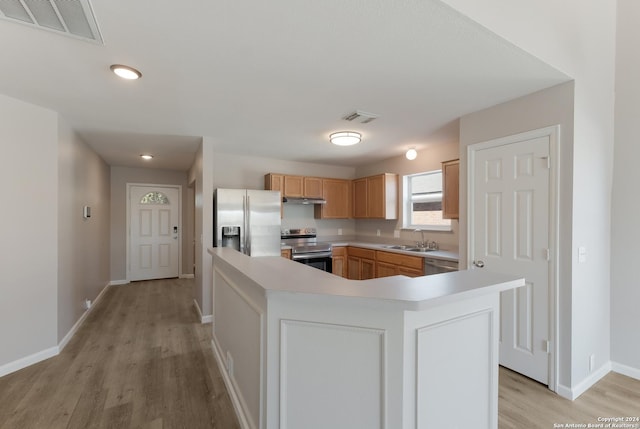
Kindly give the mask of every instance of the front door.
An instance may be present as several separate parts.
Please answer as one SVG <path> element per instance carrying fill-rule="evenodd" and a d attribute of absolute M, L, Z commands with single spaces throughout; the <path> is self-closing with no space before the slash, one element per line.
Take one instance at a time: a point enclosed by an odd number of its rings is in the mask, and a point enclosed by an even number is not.
<path fill-rule="evenodd" d="M 180 188 L 174 187 L 131 185 L 129 189 L 130 234 L 129 241 L 130 245 L 129 256 L 130 261 L 129 281 L 179 277 L 180 221 Z"/>
<path fill-rule="evenodd" d="M 500 364 L 545 384 L 549 384 L 549 348 L 550 222 L 550 136 L 546 135 L 507 143 L 474 150 L 469 162 L 473 167 L 470 177 L 473 181 L 470 187 L 470 223 L 472 239 L 470 259 L 475 267 L 522 277 L 526 279 L 526 286 L 502 293 L 501 297 Z"/>

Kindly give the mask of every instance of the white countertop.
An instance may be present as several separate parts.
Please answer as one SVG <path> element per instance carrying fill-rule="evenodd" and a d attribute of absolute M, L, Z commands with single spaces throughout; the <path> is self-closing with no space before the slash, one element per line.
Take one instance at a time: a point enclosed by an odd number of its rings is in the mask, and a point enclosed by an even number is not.
<path fill-rule="evenodd" d="M 495 273 L 482 269 L 464 270 L 455 272 L 412 278 L 404 276 L 395 276 L 366 280 L 349 280 L 278 256 L 268 257 L 250 257 L 229 248 L 208 248 L 209 253 L 214 256 L 214 266 L 219 263 L 231 265 L 264 289 L 266 295 L 283 293 L 319 295 L 341 297 L 348 297 L 381 301 L 391 305 L 399 305 L 408 310 L 418 310 L 483 294 L 501 291 L 523 286 L 525 279 L 502 274 Z"/>

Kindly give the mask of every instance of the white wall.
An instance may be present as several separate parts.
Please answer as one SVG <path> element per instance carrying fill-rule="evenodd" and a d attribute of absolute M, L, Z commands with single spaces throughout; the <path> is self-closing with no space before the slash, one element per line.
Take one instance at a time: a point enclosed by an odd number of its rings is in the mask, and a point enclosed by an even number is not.
<path fill-rule="evenodd" d="M 57 317 L 58 225 L 58 139 L 57 124 L 58 116 L 55 112 L 0 95 L 0 117 L 2 121 L 0 128 L 0 140 L 3 152 L 0 171 L 0 179 L 5 185 L 2 208 L 0 216 L 4 229 L 0 247 L 0 368 L 0 375 L 13 369 L 6 366 L 20 359 L 35 361 L 52 354 L 57 342 L 56 321 Z"/>
<path fill-rule="evenodd" d="M 399 175 L 399 220 L 358 220 L 355 233 L 361 238 L 366 239 L 393 241 L 397 240 L 404 243 L 422 240 L 421 236 L 411 230 L 401 230 L 399 239 L 394 239 L 394 231 L 402 228 L 404 212 L 404 205 L 402 201 L 403 189 L 403 176 L 442 169 L 441 162 L 459 158 L 459 136 L 455 132 L 448 143 L 443 143 L 430 145 L 418 151 L 418 157 L 410 162 L 404 155 L 387 159 L 378 163 L 357 167 L 356 172 L 357 177 L 364 177 L 384 173 L 394 173 Z M 437 241 L 442 249 L 457 250 L 459 243 L 459 224 L 458 220 L 452 220 L 452 230 L 447 232 L 441 231 L 425 231 L 425 240 Z M 377 230 L 380 230 L 380 237 L 377 236 Z"/>
<path fill-rule="evenodd" d="M 79 138 L 61 118 L 59 122 L 58 224 L 58 344 L 62 341 L 85 311 L 84 304 L 86 299 L 94 300 L 110 281 L 110 257 L 109 253 L 110 221 L 110 173 L 109 166 L 87 145 Z M 91 217 L 84 220 L 82 208 L 86 205 L 91 207 Z"/>
<path fill-rule="evenodd" d="M 618 0 L 618 34 L 617 47 L 615 149 L 612 213 L 612 308 L 612 357 L 613 361 L 627 368 L 615 368 L 640 378 L 640 341 L 638 341 L 640 290 L 638 286 L 637 261 L 638 252 L 637 245 L 640 241 L 640 200 L 637 196 L 640 182 L 640 170 L 637 163 L 640 158 L 640 146 L 638 142 L 638 120 L 640 113 L 640 86 L 636 83 L 640 72 L 640 58 L 637 54 L 638 40 L 637 24 L 640 20 L 640 3 L 635 0 Z"/>
<path fill-rule="evenodd" d="M 185 219 L 192 217 L 191 207 L 193 203 L 188 200 L 189 196 L 187 189 L 187 172 L 181 171 L 146 168 L 133 168 L 112 166 L 111 171 L 111 244 L 110 248 L 111 266 L 110 275 L 112 281 L 122 281 L 127 278 L 126 253 L 126 220 L 127 183 L 139 183 L 182 186 L 182 217 L 183 221 L 182 248 L 182 265 L 180 269 L 180 274 L 192 274 L 193 261 L 187 258 L 192 254 L 188 249 L 192 247 L 192 229 L 189 223 L 184 223 Z"/>

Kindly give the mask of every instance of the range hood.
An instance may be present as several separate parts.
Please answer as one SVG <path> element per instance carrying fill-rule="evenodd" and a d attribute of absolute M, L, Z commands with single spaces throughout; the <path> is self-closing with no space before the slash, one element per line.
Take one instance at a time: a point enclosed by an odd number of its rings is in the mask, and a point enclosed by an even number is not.
<path fill-rule="evenodd" d="M 283 197 L 283 203 L 292 204 L 303 205 L 322 204 L 326 204 L 326 200 L 325 200 L 321 198 L 314 198 L 294 197 Z"/>

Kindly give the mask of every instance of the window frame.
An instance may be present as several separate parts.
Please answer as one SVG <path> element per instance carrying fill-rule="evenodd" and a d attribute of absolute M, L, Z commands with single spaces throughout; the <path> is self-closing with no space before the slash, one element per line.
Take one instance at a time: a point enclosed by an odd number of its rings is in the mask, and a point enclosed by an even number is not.
<path fill-rule="evenodd" d="M 453 227 L 451 219 L 442 219 L 449 222 L 449 225 L 422 224 L 412 224 L 413 204 L 411 181 L 413 177 L 435 174 L 439 174 L 442 178 L 442 171 L 440 168 L 439 170 L 435 170 L 403 175 L 403 212 L 402 229 L 413 230 L 419 229 L 426 231 L 452 231 Z M 443 191 L 441 189 L 441 196 Z"/>

